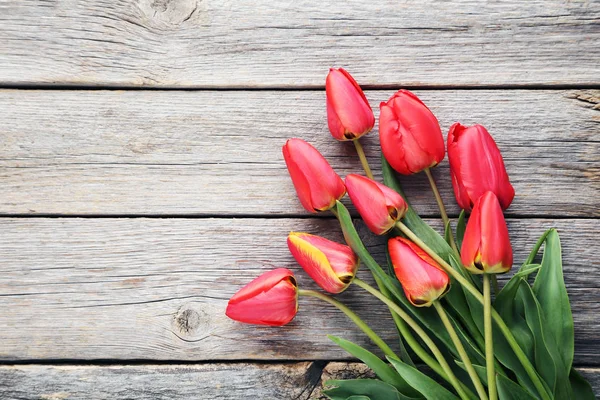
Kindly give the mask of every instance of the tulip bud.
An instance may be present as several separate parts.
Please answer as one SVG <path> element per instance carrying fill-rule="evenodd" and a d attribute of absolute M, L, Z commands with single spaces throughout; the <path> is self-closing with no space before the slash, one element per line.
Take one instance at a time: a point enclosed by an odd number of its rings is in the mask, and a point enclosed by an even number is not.
<path fill-rule="evenodd" d="M 435 166 L 444 158 L 445 153 L 444 142 L 438 120 L 422 101 L 415 95 L 407 90 L 400 90 L 387 101 L 380 104 L 380 112 L 379 125 L 381 149 L 389 164 L 398 172 L 405 175 L 410 175 Z"/>
<path fill-rule="evenodd" d="M 388 240 L 388 249 L 391 261 L 396 275 L 402 286 L 407 298 L 414 306 L 421 307 L 429 307 L 436 300 L 442 297 L 450 289 L 450 284 L 449 277 L 433 259 L 414 243 L 404 238 L 399 237 L 395 237 Z"/>
<path fill-rule="evenodd" d="M 514 198 L 515 192 L 509 180 L 504 164 L 502 156 L 493 138 L 483 126 L 477 125 L 466 127 L 456 122 L 449 130 L 448 139 L 448 154 L 453 187 L 456 199 L 460 207 L 466 210 L 470 210 L 479 197 L 487 191 L 492 191 L 497 197 L 503 210 L 508 208 Z"/>
<path fill-rule="evenodd" d="M 324 290 L 331 293 L 339 293 L 345 290 L 354 278 L 359 264 L 359 260 L 350 247 L 329 240 L 324 238 L 306 233 L 291 232 L 288 237 L 287 243 L 291 253 L 297 261 L 311 278 Z"/>
<path fill-rule="evenodd" d="M 375 122 L 373 113 L 368 101 L 362 90 L 358 84 L 348 72 L 342 68 L 338 69 L 331 68 L 326 80 L 326 91 L 328 124 L 330 132 L 335 139 L 343 141 L 356 139 L 369 132 L 373 127 Z"/>
<path fill-rule="evenodd" d="M 386 186 L 368 178 L 355 174 L 351 174 L 346 177 L 345 181 L 350 199 L 360 214 L 368 228 L 377 235 L 381 235 L 389 231 L 395 224 L 399 220 L 404 216 L 408 208 L 407 204 L 400 194 Z"/>
<path fill-rule="evenodd" d="M 337 200 L 341 199 L 346 194 L 346 189 L 342 180 L 335 172 L 325 158 L 311 145 L 304 140 L 293 138 L 295 139 L 289 139 L 283 147 L 283 155 L 290 175 L 300 201 L 306 210 L 313 213 L 328 210 L 334 206 Z"/>
<path fill-rule="evenodd" d="M 232 319 L 241 322 L 260 325 L 282 326 L 290 322 L 296 315 L 298 308 L 298 295 L 296 279 L 290 270 L 283 268 L 279 268 L 263 274 L 238 291 L 229 301 L 225 314 Z"/>
<path fill-rule="evenodd" d="M 476 202 L 467 224 L 461 248 L 461 259 L 466 269 L 475 274 L 490 273 L 494 274 L 507 272 L 511 269 L 513 261 L 513 254 L 507 227 L 499 201 L 493 192 L 487 191 Z"/>

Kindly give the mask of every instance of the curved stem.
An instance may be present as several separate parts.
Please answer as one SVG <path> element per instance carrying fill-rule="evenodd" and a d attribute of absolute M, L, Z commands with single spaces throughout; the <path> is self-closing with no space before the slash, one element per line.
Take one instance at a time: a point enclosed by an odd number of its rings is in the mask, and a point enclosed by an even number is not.
<path fill-rule="evenodd" d="M 354 139 L 353 142 L 355 146 L 358 155 L 363 168 L 368 178 L 373 179 L 373 175 L 369 165 L 361 143 L 360 144 L 359 139 Z"/>
<path fill-rule="evenodd" d="M 491 295 L 490 278 L 489 274 L 483 274 L 483 286 L 484 308 L 484 324 L 485 344 L 486 364 L 489 394 L 490 400 L 497 400 L 497 396 L 494 367 L 494 354 L 492 330 L 491 307 Z"/>
<path fill-rule="evenodd" d="M 512 333 L 499 314 L 491 307 L 491 316 L 501 331 L 533 383 L 543 400 L 551 400 L 535 369 L 517 342 Z M 477 300 L 485 306 L 484 298 L 477 288 L 452 267 L 413 233 L 406 225 L 399 221 L 396 225 L 400 230 L 404 234 L 415 243 L 430 256 L 450 275 L 468 291 Z"/>
<path fill-rule="evenodd" d="M 473 366 L 467 353 L 443 307 L 441 303 L 436 300 L 433 304 L 441 319 L 460 357 L 463 362 L 468 373 L 481 400 L 488 400 L 485 388 L 482 383 Z"/>
<path fill-rule="evenodd" d="M 333 305 L 346 314 L 374 343 L 382 350 L 384 354 L 395 359 L 401 360 L 394 352 L 371 328 L 355 313 L 342 303 L 327 295 L 316 291 L 299 289 L 298 294 L 302 296 L 309 296 L 317 298 Z"/>
<path fill-rule="evenodd" d="M 379 299 L 383 302 L 395 312 L 408 324 L 430 349 L 446 374 L 449 381 L 462 399 L 470 399 L 459 381 L 456 377 L 448 364 L 439 349 L 433 341 L 414 319 L 394 302 L 385 296 L 379 291 L 356 277 L 353 281 L 354 283 Z"/>
<path fill-rule="evenodd" d="M 440 211 L 440 214 L 444 224 L 444 229 L 448 228 L 450 232 L 449 238 L 451 247 L 454 251 L 456 255 L 460 258 L 460 254 L 454 239 L 454 237 L 448 216 L 442 199 L 438 189 L 435 181 L 429 168 L 427 168 L 423 171 L 426 173 Z"/>
<path fill-rule="evenodd" d="M 414 366 L 410 358 L 402 341 L 403 333 L 402 335 L 403 330 L 411 334 L 403 320 L 390 308 L 390 313 L 398 330 L 401 334 L 399 339 L 401 360 L 407 364 Z M 374 278 L 379 289 L 386 297 L 389 297 L 390 295 L 389 291 L 381 281 L 375 275 Z"/>

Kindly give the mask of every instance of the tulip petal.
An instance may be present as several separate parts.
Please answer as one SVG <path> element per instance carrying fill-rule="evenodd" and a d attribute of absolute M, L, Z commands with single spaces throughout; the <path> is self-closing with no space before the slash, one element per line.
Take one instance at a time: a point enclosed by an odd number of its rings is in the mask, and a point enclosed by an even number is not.
<path fill-rule="evenodd" d="M 328 122 L 328 127 L 333 137 L 338 140 L 346 140 L 349 139 L 345 137 L 346 130 L 343 125 L 332 104 L 329 96 L 327 96 L 326 101 L 326 106 Z"/>
<path fill-rule="evenodd" d="M 395 220 L 390 217 L 388 206 L 385 196 L 377 184 L 373 180 L 355 174 L 351 174 L 346 177 L 345 182 L 352 202 L 359 212 L 365 223 L 370 230 L 376 234 L 380 235 L 388 231 L 393 227 Z"/>
<path fill-rule="evenodd" d="M 230 299 L 225 314 L 232 319 L 246 323 L 277 326 L 284 325 L 291 321 L 297 312 L 297 284 L 292 272 L 284 268 L 280 268 L 264 274 L 255 279 L 240 290 Z"/>
<path fill-rule="evenodd" d="M 323 211 L 329 209 L 334 205 L 336 200 L 340 199 L 346 192 L 344 184 L 340 177 L 338 176 L 324 157 L 311 145 L 303 140 L 294 138 L 287 141 L 283 151 L 286 163 L 302 205 L 310 212 Z"/>
<path fill-rule="evenodd" d="M 303 207 L 309 212 L 316 213 L 316 211 L 312 203 L 310 186 L 301 168 L 292 157 L 288 147 L 289 140 L 283 147 L 283 153 L 287 168 L 290 175 L 298 197 Z"/>
<path fill-rule="evenodd" d="M 444 142 L 438 120 L 419 98 L 408 90 L 400 90 L 386 102 L 380 104 L 380 137 L 381 147 L 385 157 L 393 168 L 400 173 L 407 175 L 419 172 L 426 168 L 435 166 L 442 160 L 445 154 Z"/>
<path fill-rule="evenodd" d="M 309 237 L 313 235 L 291 233 L 288 237 L 288 246 L 292 254 L 308 275 L 323 289 L 331 293 L 338 293 L 344 290 L 348 286 L 349 282 L 347 279 L 346 271 L 343 271 L 345 283 L 338 277 L 325 253 L 319 248 L 312 243 L 320 241 Z M 329 242 L 323 245 L 329 246 Z"/>
<path fill-rule="evenodd" d="M 359 85 L 348 72 L 341 68 L 339 70 L 331 69 L 326 80 L 326 93 L 329 103 L 334 111 L 344 130 L 343 138 L 347 139 L 355 139 L 370 131 L 374 125 L 374 116 L 367 99 Z M 337 126 L 334 132 L 339 133 Z"/>
<path fill-rule="evenodd" d="M 240 303 L 232 303 L 227 307 L 226 314 L 229 318 L 242 322 L 251 324 L 275 326 L 281 326 L 287 324 L 295 317 L 297 311 L 296 286 L 287 279 L 281 281 L 267 292 L 263 292 Z"/>
<path fill-rule="evenodd" d="M 396 276 L 400 282 L 407 297 L 412 304 L 419 307 L 426 306 L 430 306 L 432 302 L 438 299 L 446 293 L 449 287 L 449 279 L 447 274 L 441 269 L 437 263 L 417 246 L 405 238 L 396 237 L 392 238 L 388 241 L 388 248 Z"/>
<path fill-rule="evenodd" d="M 509 238 L 509 234 L 499 201 L 495 195 L 491 192 L 486 192 L 481 198 L 480 203 L 481 209 L 480 213 L 481 223 L 481 242 L 480 246 L 481 260 L 486 273 L 501 273 L 506 272 L 511 268 L 513 260 L 512 250 Z"/>
<path fill-rule="evenodd" d="M 461 208 L 470 210 L 477 199 L 487 191 L 492 191 L 498 198 L 503 209 L 507 209 L 514 197 L 514 190 L 509 180 L 500 151 L 495 142 L 487 130 L 482 125 L 474 125 L 468 128 L 456 122 L 450 129 L 448 137 L 448 150 L 455 195 Z"/>

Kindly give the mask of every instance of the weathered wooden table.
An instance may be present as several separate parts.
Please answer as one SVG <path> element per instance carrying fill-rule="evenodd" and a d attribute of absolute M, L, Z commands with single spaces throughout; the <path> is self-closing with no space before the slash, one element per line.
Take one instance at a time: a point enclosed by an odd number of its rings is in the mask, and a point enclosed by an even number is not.
<path fill-rule="evenodd" d="M 311 231 L 340 239 L 334 219 L 306 215 L 297 200 L 281 156 L 281 146 L 289 136 L 304 137 L 317 146 L 342 174 L 360 171 L 351 146 L 337 144 L 327 132 L 323 85 L 328 66 L 346 66 L 364 86 L 373 107 L 401 87 L 413 88 L 438 116 L 444 131 L 455 121 L 486 124 L 502 149 L 517 196 L 507 215 L 518 263 L 545 229 L 555 225 L 562 235 L 566 278 L 576 325 L 576 363 L 600 394 L 600 245 L 600 1 L 511 1 L 483 3 L 476 1 L 360 1 L 338 2 L 263 0 L 243 1 L 222 0 L 0 0 L 0 361 L 0 399 L 159 399 L 318 398 L 322 378 L 367 373 L 324 337 L 329 332 L 372 347 L 334 308 L 302 298 L 300 314 L 291 325 L 276 329 L 240 325 L 223 316 L 227 300 L 243 283 L 276 265 L 297 269 L 284 242 L 289 230 Z M 384 308 L 352 289 L 340 296 L 392 341 L 396 334 Z M 437 211 L 423 175 L 402 180 L 419 212 L 436 222 Z M 435 172 L 452 215 L 457 216 L 445 162 Z M 377 166 L 377 131 L 364 140 L 370 160 Z M 373 250 L 381 256 L 382 243 L 370 238 Z M 301 273 L 301 285 L 315 286 Z"/>

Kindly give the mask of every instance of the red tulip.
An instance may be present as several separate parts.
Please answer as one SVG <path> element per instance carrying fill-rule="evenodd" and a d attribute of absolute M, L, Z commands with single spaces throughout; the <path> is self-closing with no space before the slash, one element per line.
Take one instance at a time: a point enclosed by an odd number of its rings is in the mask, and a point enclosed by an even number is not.
<path fill-rule="evenodd" d="M 499 201 L 493 192 L 488 191 L 477 200 L 467 224 L 461 248 L 461 259 L 466 269 L 475 274 L 490 273 L 505 273 L 511 269 L 513 261 L 513 254 L 507 227 Z"/>
<path fill-rule="evenodd" d="M 331 68 L 326 80 L 327 113 L 329 130 L 334 138 L 338 140 L 354 140 L 369 132 L 373 127 L 375 122 L 373 113 L 368 101 L 362 90 L 358 84 L 348 72 L 342 68 L 338 69 Z"/>
<path fill-rule="evenodd" d="M 289 139 L 283 147 L 283 154 L 288 170 L 301 203 L 307 211 L 315 213 L 319 211 L 324 211 L 333 207 L 336 201 L 342 198 L 346 194 L 346 189 L 342 180 L 335 172 L 325 158 L 311 145 L 304 140 L 293 138 L 295 139 Z"/>
<path fill-rule="evenodd" d="M 466 210 L 470 210 L 479 197 L 487 191 L 492 191 L 497 197 L 503 209 L 507 209 L 513 200 L 515 193 L 507 175 L 502 156 L 494 140 L 484 126 L 478 125 L 466 127 L 456 122 L 449 130 L 448 139 L 448 154 L 453 186 L 456 199 L 460 207 Z"/>
<path fill-rule="evenodd" d="M 346 177 L 345 181 L 351 201 L 357 209 L 369 229 L 377 235 L 382 235 L 391 229 L 397 221 L 405 215 L 408 207 L 401 195 L 386 186 L 368 178 L 355 174 L 351 174 Z"/>
<path fill-rule="evenodd" d="M 284 268 L 280 268 L 265 273 L 252 281 L 236 293 L 229 301 L 226 311 L 226 315 L 233 320 L 251 324 L 278 326 L 286 325 L 295 317 L 298 307 L 298 296 L 296 280 L 292 272 Z"/>
<path fill-rule="evenodd" d="M 359 260 L 350 247 L 329 240 L 324 238 L 306 233 L 291 232 L 288 237 L 287 243 L 291 253 L 297 261 L 311 278 L 323 289 L 331 293 L 339 293 L 345 290 L 349 286 L 355 275 L 359 264 Z"/>
<path fill-rule="evenodd" d="M 400 90 L 387 101 L 380 104 L 380 116 L 379 121 L 380 141 L 383 154 L 392 167 L 398 172 L 405 175 L 413 174 L 437 165 L 444 157 L 445 153 L 444 142 L 438 120 L 422 101 L 415 95 L 407 90 Z"/>
<path fill-rule="evenodd" d="M 402 286 L 407 298 L 413 305 L 418 307 L 429 306 L 436 300 L 442 297 L 450 289 L 450 284 L 448 276 L 434 260 L 419 247 L 412 242 L 404 238 L 399 237 L 395 237 L 388 240 L 388 248 L 391 261 L 396 275 Z"/>

